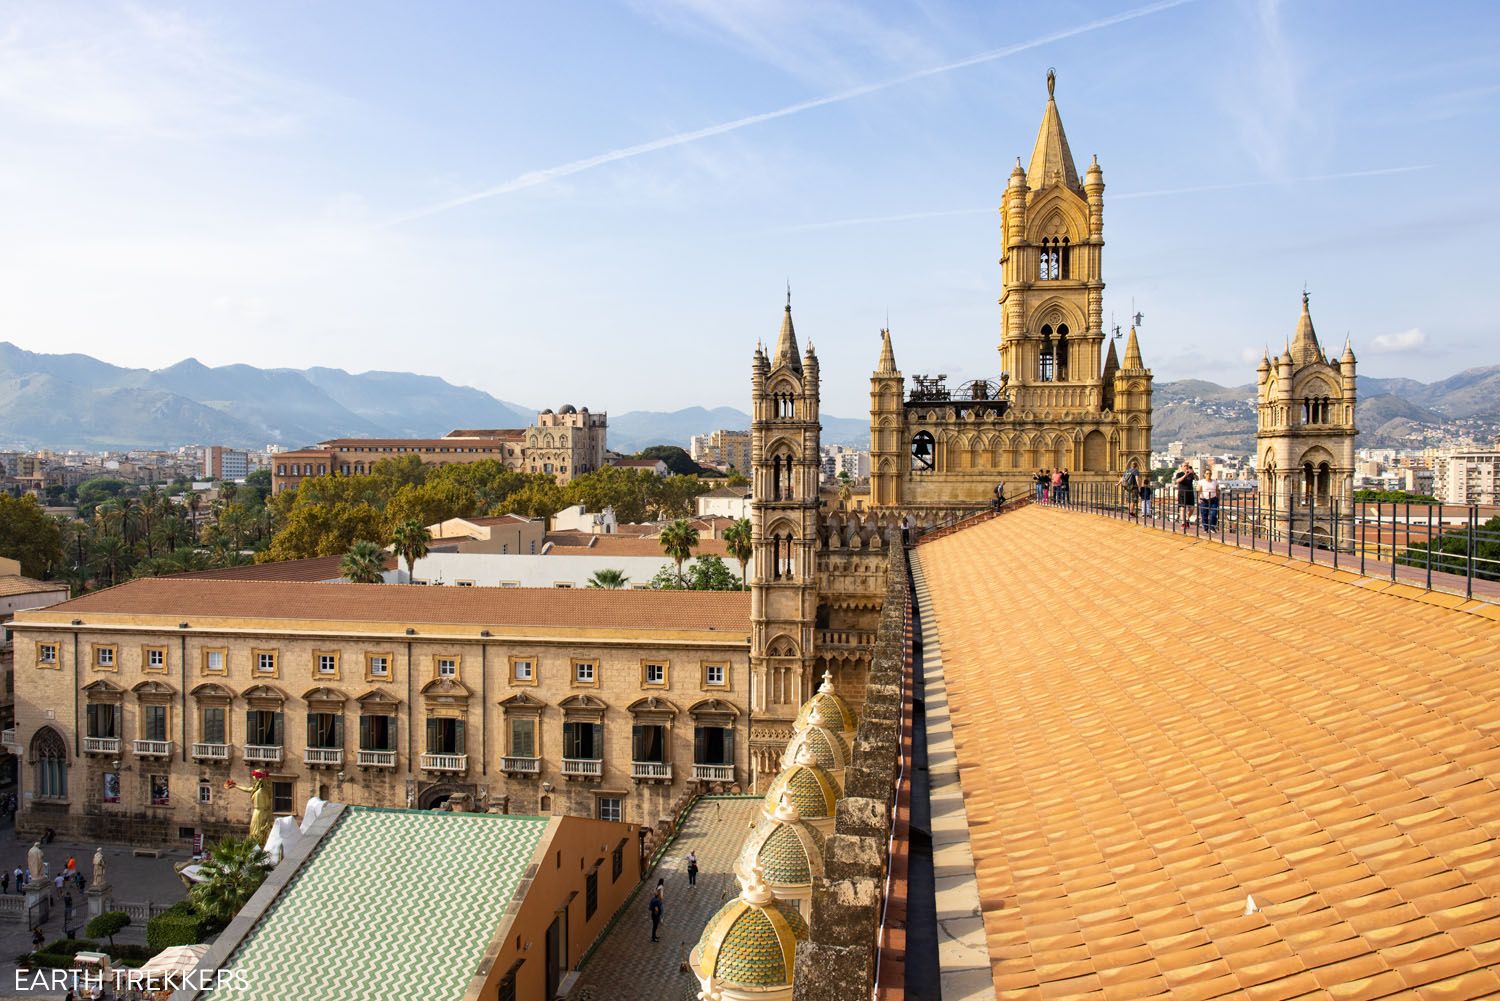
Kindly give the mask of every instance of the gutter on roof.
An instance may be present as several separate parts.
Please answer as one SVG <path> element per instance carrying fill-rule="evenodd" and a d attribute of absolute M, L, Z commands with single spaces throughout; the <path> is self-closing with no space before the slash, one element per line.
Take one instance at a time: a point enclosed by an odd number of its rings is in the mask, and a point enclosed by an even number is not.
<path fill-rule="evenodd" d="M 602 646 L 635 646 L 642 642 L 641 636 L 595 637 L 587 635 L 541 635 L 525 633 L 497 634 L 484 638 L 475 633 L 453 633 L 418 630 L 417 638 L 424 641 L 479 643 L 578 644 Z M 294 637 L 330 638 L 364 638 L 381 641 L 403 638 L 404 633 L 369 632 L 356 630 L 304 630 L 277 628 L 192 627 L 189 632 L 201 636 L 254 637 L 272 635 Z M 84 630 L 132 635 L 159 633 L 172 627 L 165 625 L 132 625 L 95 622 L 76 627 L 60 622 L 30 622 L 9 626 L 45 632 L 74 632 Z M 749 642 L 748 633 L 738 637 L 729 631 L 710 630 L 715 634 L 700 639 L 648 637 L 653 645 L 675 647 L 732 646 Z M 538 627 L 557 629 L 597 628 L 614 631 L 629 630 L 648 633 L 656 627 L 621 627 Z"/>

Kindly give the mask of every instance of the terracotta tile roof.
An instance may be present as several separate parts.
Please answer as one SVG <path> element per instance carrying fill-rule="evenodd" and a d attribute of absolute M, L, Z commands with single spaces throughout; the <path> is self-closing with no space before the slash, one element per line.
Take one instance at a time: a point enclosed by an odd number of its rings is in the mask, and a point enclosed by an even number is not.
<path fill-rule="evenodd" d="M 343 447 L 359 450 L 379 446 L 404 446 L 409 451 L 416 448 L 446 449 L 451 452 L 464 450 L 493 442 L 513 442 L 518 437 L 504 434 L 489 438 L 337 438 L 319 442 L 317 447 L 326 450 L 336 450 Z M 518 436 L 524 436 L 524 432 L 519 432 Z"/>
<path fill-rule="evenodd" d="M 1061 511 L 1026 508 L 919 548 L 952 704 L 956 746 L 994 978 L 999 997 L 1493 997 L 1500 994 L 1500 627 L 1487 606 L 1444 607 L 1446 602 L 1253 553 Z M 1247 895 L 1260 911 L 1245 915 Z"/>
<path fill-rule="evenodd" d="M 0 575 L 0 597 L 55 591 L 67 591 L 69 587 L 67 583 L 60 581 L 41 581 L 19 575 Z"/>
<path fill-rule="evenodd" d="M 681 629 L 722 631 L 728 636 L 743 636 L 749 633 L 749 592 L 736 592 L 457 587 L 438 587 L 164 577 L 140 579 L 52 606 L 43 612 L 18 613 L 18 618 L 47 621 L 102 615 L 157 616 L 199 618 L 454 625 L 484 627 L 521 626 L 653 630 Z"/>
<path fill-rule="evenodd" d="M 195 571 L 171 575 L 170 579 L 312 582 L 332 580 L 341 577 L 340 566 L 342 555 L 328 556 Z M 384 557 L 386 570 L 394 569 L 398 562 L 394 554 L 386 553 Z"/>

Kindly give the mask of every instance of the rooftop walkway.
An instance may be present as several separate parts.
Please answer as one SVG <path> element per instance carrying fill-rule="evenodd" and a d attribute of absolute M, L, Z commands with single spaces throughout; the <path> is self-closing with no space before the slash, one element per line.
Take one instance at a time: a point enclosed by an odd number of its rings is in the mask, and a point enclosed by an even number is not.
<path fill-rule="evenodd" d="M 1001 998 L 1476 998 L 1500 994 L 1500 626 L 1498 606 L 1107 520 L 1034 505 L 916 548 L 923 576 L 922 612 L 938 635 L 993 981 Z"/>
<path fill-rule="evenodd" d="M 576 986 L 568 996 L 569 1001 L 696 1001 L 700 985 L 684 965 L 710 917 L 731 897 L 741 892 L 732 869 L 753 823 L 760 818 L 761 797 L 724 797 L 702 798 L 693 809 L 655 870 L 646 877 L 638 894 L 628 902 L 582 966 Z M 649 894 L 659 879 L 666 879 L 666 896 L 659 942 L 650 942 Z M 695 851 L 700 867 L 696 888 L 688 886 L 686 856 Z"/>

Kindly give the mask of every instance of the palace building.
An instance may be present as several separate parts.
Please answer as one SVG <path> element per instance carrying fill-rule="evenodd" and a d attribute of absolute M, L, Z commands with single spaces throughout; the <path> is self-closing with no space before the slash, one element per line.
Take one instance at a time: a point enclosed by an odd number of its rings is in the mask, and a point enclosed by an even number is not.
<path fill-rule="evenodd" d="M 1000 372 L 953 384 L 947 375 L 913 375 L 910 386 L 896 366 L 890 331 L 882 331 L 881 354 L 871 380 L 871 503 L 878 508 L 907 510 L 921 517 L 943 517 L 989 501 L 997 484 L 1004 483 L 1007 496 L 1018 496 L 1039 469 L 1067 469 L 1074 483 L 1115 482 L 1126 467 L 1149 468 L 1153 376 L 1143 361 L 1135 329 L 1131 329 L 1122 361 L 1106 332 L 1103 320 L 1104 179 L 1096 157 L 1080 179 L 1054 98 L 1055 76 L 1048 72 L 1048 99 L 1028 168 L 1017 159 L 1001 202 Z"/>
<path fill-rule="evenodd" d="M 653 825 L 690 792 L 734 789 L 747 783 L 749 595 L 742 592 L 634 591 L 434 587 L 190 578 L 140 579 L 44 609 L 22 612 L 16 618 L 17 744 L 23 757 L 21 827 L 92 838 L 160 843 L 201 832 L 212 837 L 243 828 L 245 803 L 222 791 L 224 780 L 258 768 L 269 772 L 278 813 L 296 814 L 311 795 L 357 806 L 435 807 L 446 803 L 477 811 L 585 816 Z"/>

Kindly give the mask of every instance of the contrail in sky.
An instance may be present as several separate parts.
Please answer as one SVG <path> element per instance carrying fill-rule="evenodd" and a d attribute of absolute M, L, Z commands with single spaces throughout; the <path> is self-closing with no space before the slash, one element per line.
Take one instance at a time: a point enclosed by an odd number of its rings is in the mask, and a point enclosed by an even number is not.
<path fill-rule="evenodd" d="M 1279 179 L 1268 179 L 1113 194 L 1106 198 L 1116 201 L 1246 189 L 1279 185 L 1320 182 L 1401 174 L 1432 169 L 1433 164 L 1421 164 Z M 776 230 L 774 232 L 800 232 L 868 225 L 999 212 L 998 205 L 990 207 L 924 211 L 878 216 L 856 217 L 795 225 Z"/>
<path fill-rule="evenodd" d="M 469 204 L 533 187 L 611 163 L 721 135 L 755 125 L 861 97 L 907 83 L 1006 58 L 1019 53 L 1182 6 L 1195 0 L 1160 0 L 1149 4 L 1002 48 L 988 51 L 957 61 L 916 71 L 886 80 L 863 85 L 833 94 L 800 102 L 777 109 L 617 149 L 564 164 L 527 172 L 500 184 L 418 209 L 395 217 L 380 225 L 384 228 L 428 217 Z"/>

